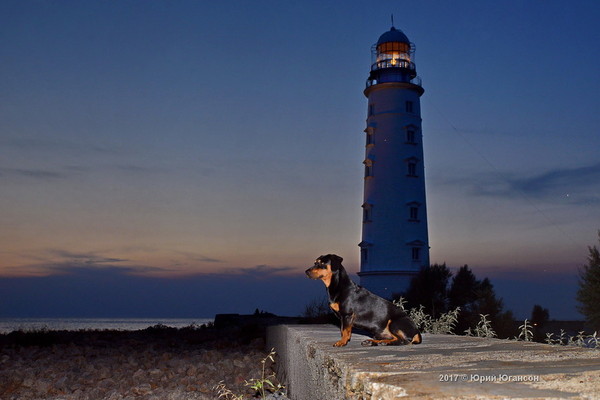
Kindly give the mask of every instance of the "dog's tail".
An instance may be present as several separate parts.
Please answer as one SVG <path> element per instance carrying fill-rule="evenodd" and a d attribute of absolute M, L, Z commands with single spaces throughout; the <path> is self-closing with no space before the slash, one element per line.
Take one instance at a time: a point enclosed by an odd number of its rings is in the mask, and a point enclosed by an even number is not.
<path fill-rule="evenodd" d="M 410 343 L 413 344 L 418 344 L 422 343 L 422 337 L 420 333 L 416 333 L 418 334 L 414 335 Z"/>

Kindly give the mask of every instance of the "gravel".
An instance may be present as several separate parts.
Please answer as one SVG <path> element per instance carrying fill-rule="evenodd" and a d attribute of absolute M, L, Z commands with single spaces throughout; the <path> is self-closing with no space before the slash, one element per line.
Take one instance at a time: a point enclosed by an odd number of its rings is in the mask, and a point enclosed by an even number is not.
<path fill-rule="evenodd" d="M 253 378 L 258 379 L 262 377 L 262 362 L 268 353 L 264 348 L 264 329 L 243 329 L 238 328 L 218 329 L 211 327 L 168 328 L 161 325 L 141 331 L 54 331 L 16 332 L 6 335 L 0 335 L 0 399 L 91 400 L 103 399 L 116 400 L 150 399 L 154 400 L 213 399 L 220 398 L 215 387 L 221 382 L 233 393 L 251 399 L 257 394 L 244 383 Z M 267 360 L 266 376 L 272 374 L 272 364 Z M 286 399 L 278 395 L 269 398 Z"/>

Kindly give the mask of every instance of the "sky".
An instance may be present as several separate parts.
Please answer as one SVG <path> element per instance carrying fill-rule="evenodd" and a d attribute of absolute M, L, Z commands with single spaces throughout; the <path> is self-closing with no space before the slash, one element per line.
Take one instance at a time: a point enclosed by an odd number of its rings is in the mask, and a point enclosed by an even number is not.
<path fill-rule="evenodd" d="M 600 2 L 592 1 L 419 1 L 85 1 L 4 1 L 0 3 L 0 292 L 0 317 L 136 316 L 207 317 L 226 312 L 251 313 L 257 308 L 283 315 L 299 315 L 310 301 L 324 297 L 324 285 L 307 279 L 303 272 L 320 254 L 335 253 L 344 257 L 344 265 L 355 277 L 359 264 L 366 100 L 363 93 L 370 66 L 372 44 L 395 23 L 416 45 L 416 66 L 423 83 L 422 110 L 431 263 L 445 263 L 453 269 L 467 264 L 479 279 L 489 277 L 498 295 L 518 318 L 528 318 L 535 303 L 549 309 L 551 318 L 576 319 L 577 275 L 600 228 L 600 82 L 598 78 Z"/>

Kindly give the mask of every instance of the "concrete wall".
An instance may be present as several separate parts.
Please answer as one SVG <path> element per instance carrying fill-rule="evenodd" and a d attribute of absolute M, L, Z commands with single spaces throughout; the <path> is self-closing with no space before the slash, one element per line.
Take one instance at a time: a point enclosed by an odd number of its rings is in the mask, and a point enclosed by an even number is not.
<path fill-rule="evenodd" d="M 281 325 L 268 328 L 267 347 L 277 349 L 279 377 L 287 386 L 289 399 L 294 400 L 384 399 L 410 398 L 417 399 L 600 399 L 600 351 L 576 347 L 552 346 L 537 343 L 447 335 L 424 335 L 423 344 L 404 346 L 363 347 L 359 344 L 366 337 L 354 334 L 347 347 L 335 348 L 331 345 L 340 338 L 338 329 L 331 325 Z"/>

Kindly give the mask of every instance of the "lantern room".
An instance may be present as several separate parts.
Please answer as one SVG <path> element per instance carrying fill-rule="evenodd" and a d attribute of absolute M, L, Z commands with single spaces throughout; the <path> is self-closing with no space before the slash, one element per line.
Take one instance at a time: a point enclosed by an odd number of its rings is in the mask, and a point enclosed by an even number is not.
<path fill-rule="evenodd" d="M 414 61 L 414 46 L 400 29 L 393 28 L 381 35 L 378 41 L 372 48 L 372 57 L 371 72 L 367 81 L 367 87 L 375 84 L 387 82 L 410 82 L 417 77 Z"/>

